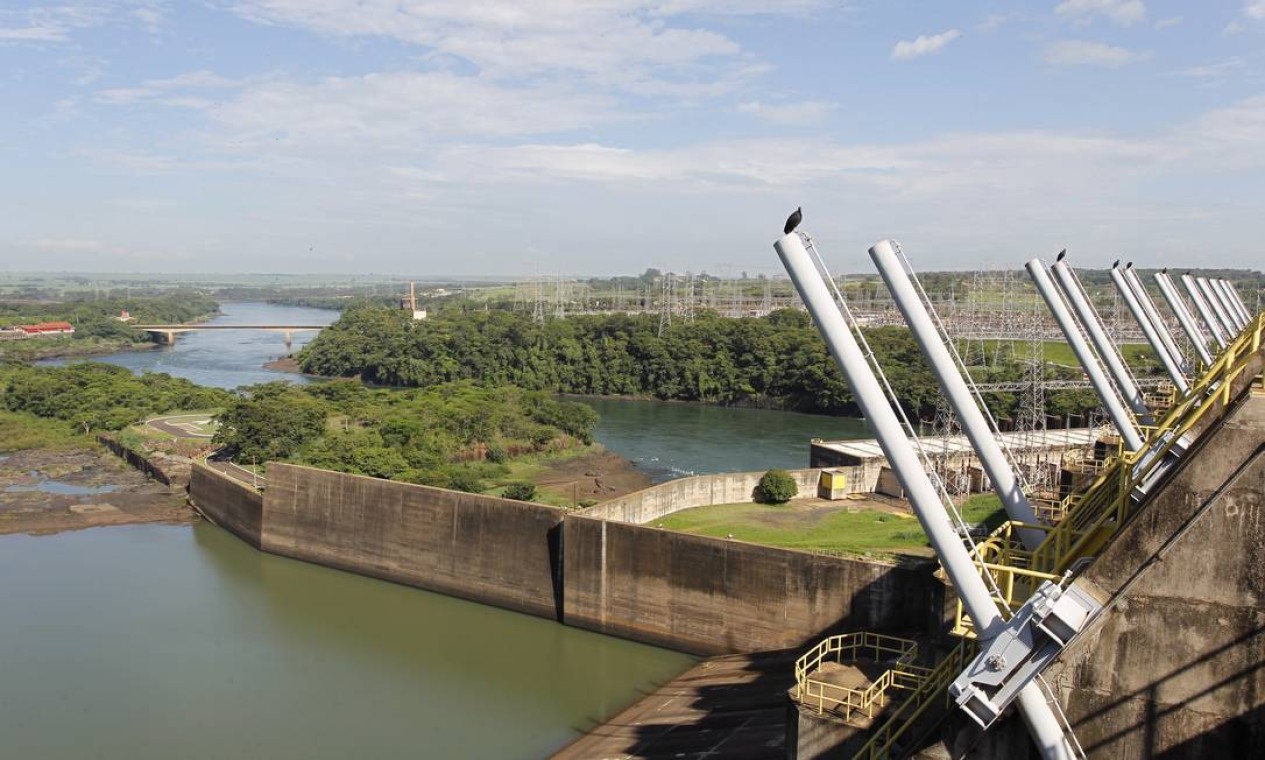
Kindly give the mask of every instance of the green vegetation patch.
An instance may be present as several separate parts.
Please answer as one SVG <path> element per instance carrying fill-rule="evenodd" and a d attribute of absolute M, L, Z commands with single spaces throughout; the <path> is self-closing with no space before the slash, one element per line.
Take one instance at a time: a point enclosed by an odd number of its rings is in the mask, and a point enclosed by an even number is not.
<path fill-rule="evenodd" d="M 931 552 L 925 535 L 915 517 L 868 508 L 830 507 L 807 507 L 803 503 L 792 502 L 782 505 L 744 503 L 699 507 L 678 512 L 655 523 L 663 528 L 716 537 L 728 537 L 749 542 L 788 548 L 848 554 L 908 554 L 930 557 Z"/>
<path fill-rule="evenodd" d="M 338 381 L 304 386 L 275 382 L 243 388 L 216 418 L 219 424 L 213 440 L 229 448 L 240 462 L 288 461 L 333 470 L 475 492 L 527 479 L 536 461 L 517 466 L 517 458 L 589 447 L 598 415 L 585 405 L 557 399 L 550 394 L 507 386 L 487 386 L 468 381 L 402 391 L 368 388 L 355 381 Z"/>
<path fill-rule="evenodd" d="M 69 449 L 90 447 L 95 445 L 95 439 L 76 432 L 69 426 L 61 421 L 40 418 L 30 414 L 0 410 L 0 453 L 32 449 Z"/>

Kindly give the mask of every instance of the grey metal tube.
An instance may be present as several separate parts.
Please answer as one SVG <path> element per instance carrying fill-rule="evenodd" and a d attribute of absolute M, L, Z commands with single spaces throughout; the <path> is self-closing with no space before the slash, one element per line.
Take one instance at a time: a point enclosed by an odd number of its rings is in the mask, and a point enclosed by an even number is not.
<path fill-rule="evenodd" d="M 1229 316 L 1235 321 L 1236 325 L 1241 330 L 1246 327 L 1247 320 L 1234 302 L 1233 298 L 1230 293 L 1225 280 L 1218 279 L 1210 281 L 1216 291 L 1221 297 Z"/>
<path fill-rule="evenodd" d="M 1225 332 L 1228 343 L 1237 337 L 1239 331 L 1234 322 L 1230 320 L 1229 316 L 1221 302 L 1220 297 L 1216 294 L 1207 278 L 1197 277 L 1196 282 L 1211 308 L 1214 315 Z"/>
<path fill-rule="evenodd" d="M 1195 306 L 1201 318 L 1220 349 L 1226 348 L 1227 343 L 1222 329 L 1195 280 L 1189 273 L 1184 273 L 1180 278 L 1183 285 Z"/>
<path fill-rule="evenodd" d="M 819 330 L 836 363 L 847 379 L 864 416 L 874 429 L 882 449 L 906 493 L 921 524 L 973 622 L 981 640 L 995 637 L 1004 623 L 993 599 L 949 519 L 940 498 L 912 447 L 850 330 L 797 233 L 793 232 L 776 240 L 774 247 Z M 1035 742 L 1048 760 L 1072 760 L 1075 755 L 1037 683 L 1030 683 L 1020 693 L 1019 706 Z"/>
<path fill-rule="evenodd" d="M 1190 369 L 1173 336 L 1160 314 L 1137 272 L 1130 263 L 1125 268 L 1123 274 L 1133 290 L 1134 294 L 1143 310 L 1166 349 L 1183 375 L 1189 373 Z"/>
<path fill-rule="evenodd" d="M 1150 410 L 1145 403 L 1143 394 L 1136 384 L 1122 357 L 1103 328 L 1101 320 L 1074 273 L 1066 262 L 1059 258 L 1050 269 L 1098 354 L 1103 361 L 1115 382 L 1120 394 L 1142 424 L 1153 424 L 1154 420 Z"/>
<path fill-rule="evenodd" d="M 1185 394 L 1189 386 L 1180 368 L 1169 353 L 1136 298 L 1122 270 L 1117 266 L 1112 267 L 1110 275 L 1118 291 L 1145 335 L 1149 343 L 1160 360 L 1170 378 L 1180 393 Z"/>
<path fill-rule="evenodd" d="M 1207 347 L 1207 342 L 1190 312 L 1174 286 L 1165 270 L 1155 274 L 1154 279 L 1168 305 L 1177 318 L 1204 367 L 1210 366 L 1212 362 L 1212 357 Z"/>
<path fill-rule="evenodd" d="M 1234 284 L 1226 281 L 1227 288 L 1234 301 L 1249 323 L 1253 320 L 1253 314 L 1242 297 L 1237 288 Z"/>
<path fill-rule="evenodd" d="M 1025 265 L 1038 291 L 1047 304 L 1079 361 L 1128 450 L 1135 451 L 1142 448 L 1143 441 L 1127 411 L 1116 394 L 1093 351 L 1081 334 L 1070 312 L 1039 258 L 1035 258 L 1028 261 Z"/>
<path fill-rule="evenodd" d="M 999 498 L 1011 520 L 1038 525 L 1039 519 L 1004 453 L 960 372 L 942 337 L 923 304 L 890 241 L 882 240 L 868 250 L 911 331 L 928 360 L 945 396 L 959 420 Z M 1025 529 L 1020 531 L 1020 539 L 1029 550 L 1035 549 L 1045 537 L 1044 531 Z"/>
<path fill-rule="evenodd" d="M 1220 305 L 1221 311 L 1228 323 L 1233 329 L 1233 333 L 1236 334 L 1243 328 L 1238 314 L 1228 302 L 1218 280 L 1210 278 L 1206 280 L 1208 288 L 1212 298 Z"/>

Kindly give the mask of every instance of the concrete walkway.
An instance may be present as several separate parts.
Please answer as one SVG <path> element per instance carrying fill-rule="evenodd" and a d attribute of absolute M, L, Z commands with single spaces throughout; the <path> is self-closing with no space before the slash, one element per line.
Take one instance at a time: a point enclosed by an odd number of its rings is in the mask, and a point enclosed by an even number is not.
<path fill-rule="evenodd" d="M 554 755 L 555 760 L 609 760 L 638 758 L 734 760 L 783 757 L 788 699 L 787 692 L 793 685 L 793 664 L 798 651 L 785 651 L 717 657 L 702 662 L 617 715 Z"/>

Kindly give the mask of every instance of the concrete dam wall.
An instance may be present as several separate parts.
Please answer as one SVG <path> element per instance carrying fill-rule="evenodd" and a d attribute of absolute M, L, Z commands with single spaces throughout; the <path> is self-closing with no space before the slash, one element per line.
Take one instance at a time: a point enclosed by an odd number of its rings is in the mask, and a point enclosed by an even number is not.
<path fill-rule="evenodd" d="M 903 632 L 938 627 L 945 614 L 945 587 L 931 575 L 932 565 L 908 568 L 776 548 L 568 514 L 564 526 L 566 569 L 564 621 L 571 625 L 701 654 L 724 654 L 796 647 L 826 631 L 874 630 Z"/>
<path fill-rule="evenodd" d="M 560 537 L 564 509 L 279 463 L 269 463 L 262 548 L 266 551 L 544 617 L 560 617 Z"/>
<path fill-rule="evenodd" d="M 698 654 L 738 653 L 799 646 L 826 631 L 867 629 L 904 632 L 936 627 L 945 619 L 946 590 L 932 575 L 933 564 L 904 567 L 697 536 L 584 516 L 547 506 L 272 462 L 268 468 L 266 496 L 202 465 L 195 467 L 189 498 L 209 519 L 264 551 L 561 621 L 567 624 Z"/>
<path fill-rule="evenodd" d="M 261 545 L 264 496 L 252 487 L 238 482 L 202 464 L 196 463 L 192 466 L 189 490 L 189 498 L 194 507 L 208 519 L 258 549 Z"/>

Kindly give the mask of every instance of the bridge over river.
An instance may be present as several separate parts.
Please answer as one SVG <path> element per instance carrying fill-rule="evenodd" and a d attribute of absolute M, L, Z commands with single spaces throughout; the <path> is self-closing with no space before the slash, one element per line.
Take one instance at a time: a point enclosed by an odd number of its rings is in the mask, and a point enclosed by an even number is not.
<path fill-rule="evenodd" d="M 177 334 L 196 331 L 210 331 L 241 330 L 279 332 L 284 334 L 285 346 L 290 349 L 294 332 L 318 331 L 328 325 L 243 324 L 178 324 L 176 325 L 134 325 L 134 329 L 146 331 L 158 342 L 174 345 Z"/>

